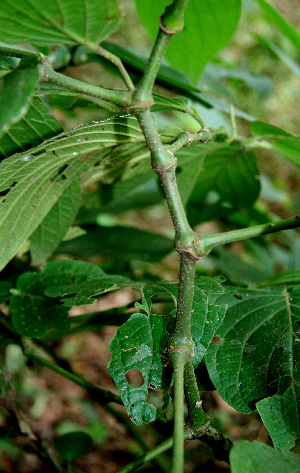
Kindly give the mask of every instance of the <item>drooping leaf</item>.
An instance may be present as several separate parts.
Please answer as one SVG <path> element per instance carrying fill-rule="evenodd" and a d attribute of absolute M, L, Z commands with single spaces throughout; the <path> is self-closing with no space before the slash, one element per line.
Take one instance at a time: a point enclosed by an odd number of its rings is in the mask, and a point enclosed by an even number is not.
<path fill-rule="evenodd" d="M 270 3 L 265 0 L 256 0 L 259 5 L 263 11 L 267 19 L 271 22 L 280 30 L 283 35 L 289 39 L 300 52 L 300 35 L 298 31 L 290 24 L 287 21 Z"/>
<path fill-rule="evenodd" d="M 300 395 L 299 384 L 299 360 L 300 348 L 299 344 L 300 296 L 299 288 L 295 288 L 288 294 L 283 287 L 275 287 L 263 290 L 231 289 L 216 299 L 215 304 L 225 303 L 229 305 L 225 318 L 218 331 L 220 338 L 216 344 L 209 347 L 206 356 L 206 364 L 213 383 L 220 394 L 228 403 L 240 412 L 247 413 L 254 409 L 257 402 L 269 396 L 284 393 L 287 388 L 292 386 L 299 406 Z"/>
<path fill-rule="evenodd" d="M 154 388 L 158 388 L 161 384 L 161 379 L 163 367 L 163 363 L 161 357 L 159 356 L 160 346 L 159 340 L 165 336 L 164 326 L 156 324 L 153 326 L 149 317 L 141 313 L 137 313 L 132 315 L 128 321 L 119 328 L 117 330 L 109 348 L 112 354 L 112 358 L 108 366 L 109 371 L 119 390 L 125 407 L 133 422 L 138 425 L 146 424 L 156 419 L 156 409 L 153 405 L 146 402 L 150 385 Z M 128 383 L 125 375 L 132 369 L 139 370 L 143 378 L 143 385 L 133 388 Z M 153 334 L 151 328 L 154 328 Z M 154 334 L 156 338 L 154 341 Z"/>
<path fill-rule="evenodd" d="M 71 432 L 62 435 L 56 438 L 53 445 L 55 449 L 63 459 L 73 461 L 78 459 L 85 455 L 85 454 L 92 445 L 92 437 L 85 432 L 81 431 Z"/>
<path fill-rule="evenodd" d="M 34 97 L 25 116 L 18 122 L 10 126 L 9 133 L 5 133 L 0 139 L 0 160 L 9 156 L 15 153 L 25 151 L 40 144 L 44 141 L 57 135 L 63 131 L 61 126 L 54 116 L 50 115 L 49 111 L 39 98 Z"/>
<path fill-rule="evenodd" d="M 125 260 L 158 261 L 172 250 L 174 243 L 171 239 L 161 235 L 133 228 L 123 227 L 102 228 L 97 226 L 85 226 L 86 234 L 69 241 L 62 242 L 57 252 L 70 255 L 86 257 L 97 256 L 111 257 L 123 260 Z"/>
<path fill-rule="evenodd" d="M 121 25 L 121 13 L 118 0 L 105 0 L 100 2 L 97 0 L 81 0 L 76 2 L 76 7 L 68 0 L 62 0 L 58 3 L 53 1 L 42 3 L 38 0 L 21 0 L 16 3 L 9 0 L 3 0 L 1 4 L 0 21 L 0 39 L 8 43 L 29 43 L 41 46 L 45 46 L 53 44 L 84 44 L 91 47 L 97 46 L 100 41 L 117 30 Z"/>
<path fill-rule="evenodd" d="M 37 264 L 47 259 L 52 254 L 59 244 L 73 221 L 76 215 L 80 205 L 80 186 L 78 181 L 75 181 L 64 191 L 50 211 L 32 235 L 30 239 L 31 241 L 30 251 L 32 264 Z"/>
<path fill-rule="evenodd" d="M 185 26 L 182 32 L 181 32 L 174 37 L 167 51 L 166 56 L 172 66 L 183 72 L 191 78 L 193 82 L 196 82 L 207 62 L 215 56 L 230 40 L 237 26 L 239 20 L 241 9 L 241 4 L 240 0 L 230 0 L 225 3 L 221 0 L 205 0 L 200 2 L 197 0 L 190 0 L 187 6 L 185 17 Z M 158 29 L 157 27 L 158 19 L 163 12 L 165 7 L 169 4 L 169 0 L 153 0 L 151 3 L 146 0 L 136 0 L 136 8 L 144 24 L 152 39 L 156 37 Z"/>
<path fill-rule="evenodd" d="M 280 473 L 284 472 L 295 473 L 299 473 L 299 455 L 289 452 L 283 452 L 257 441 L 253 443 L 246 440 L 243 440 L 233 447 L 230 453 L 230 461 L 232 473 L 245 473 L 245 466 L 247 473 L 259 473 L 263 471 L 265 473 Z"/>
<path fill-rule="evenodd" d="M 0 165 L 0 223 L 1 227 L 0 240 L 0 269 L 2 269 L 39 225 L 64 191 L 86 170 L 103 159 L 103 175 L 114 167 L 121 167 L 122 163 L 109 160 L 109 152 L 113 146 L 134 141 L 143 141 L 143 136 L 135 119 L 131 117 L 115 117 L 103 122 L 97 122 L 81 126 L 74 130 L 64 133 L 26 153 L 20 153 L 4 160 Z"/>
<path fill-rule="evenodd" d="M 29 107 L 31 98 L 39 81 L 39 73 L 38 64 L 35 62 L 30 62 L 24 58 L 15 69 L 0 80 L 0 137 L 6 132 L 7 132 L 11 125 L 17 122 L 24 117 Z"/>
<path fill-rule="evenodd" d="M 300 137 L 291 134 L 279 128 L 264 122 L 259 121 L 255 121 L 250 124 L 251 131 L 254 136 L 258 136 L 265 141 L 269 143 L 269 148 L 279 152 L 300 167 Z M 265 146 L 265 143 L 262 144 Z"/>
<path fill-rule="evenodd" d="M 277 395 L 263 399 L 256 404 L 259 413 L 269 433 L 275 448 L 288 451 L 295 446 L 295 440 L 300 438 L 300 427 L 299 423 L 300 413 L 298 407 L 299 401 L 297 404 L 296 394 L 294 389 L 290 386 L 283 395 Z"/>
<path fill-rule="evenodd" d="M 9 308 L 12 314 L 12 321 L 15 328 L 21 335 L 28 337 L 39 337 L 43 335 L 48 327 L 52 327 L 62 331 L 69 329 L 68 308 L 63 306 L 56 300 L 50 298 L 44 294 L 47 287 L 54 287 L 73 282 L 74 283 L 82 281 L 86 283 L 102 275 L 103 271 L 96 266 L 82 261 L 62 260 L 55 260 L 46 264 L 41 272 L 27 272 L 22 274 L 18 279 L 10 302 Z"/>

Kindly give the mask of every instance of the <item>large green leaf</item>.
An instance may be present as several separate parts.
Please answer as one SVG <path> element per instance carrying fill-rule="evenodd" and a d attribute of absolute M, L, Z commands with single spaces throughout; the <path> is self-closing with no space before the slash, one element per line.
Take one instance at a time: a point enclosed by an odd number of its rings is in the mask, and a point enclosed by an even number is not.
<path fill-rule="evenodd" d="M 227 402 L 240 412 L 247 413 L 254 409 L 257 402 L 267 397 L 276 394 L 283 394 L 291 385 L 294 392 L 294 405 L 289 407 L 296 412 L 299 407 L 300 394 L 299 361 L 300 350 L 299 335 L 300 307 L 300 291 L 297 287 L 289 293 L 283 287 L 274 287 L 264 290 L 231 289 L 216 299 L 215 304 L 225 303 L 229 305 L 224 321 L 218 331 L 220 339 L 215 345 L 211 345 L 206 354 L 206 364 L 213 383 L 220 394 Z"/>
<path fill-rule="evenodd" d="M 24 58 L 15 69 L 0 80 L 0 137 L 6 132 L 7 132 L 10 126 L 20 120 L 26 113 L 30 104 L 31 98 L 39 81 L 39 73 L 38 64 L 35 62 L 29 62 Z"/>
<path fill-rule="evenodd" d="M 260 188 L 259 182 L 257 178 L 258 173 L 254 154 L 250 151 L 246 151 L 236 144 L 224 147 L 224 145 L 219 143 L 210 143 L 206 144 L 202 144 L 181 150 L 177 153 L 179 169 L 183 171 L 179 174 L 178 183 L 179 189 L 183 196 L 184 203 L 188 201 L 196 206 L 198 210 L 202 208 L 206 211 L 212 206 L 231 208 L 235 209 L 251 206 L 258 196 Z M 188 178 L 191 177 L 190 186 L 187 187 Z"/>
<path fill-rule="evenodd" d="M 259 5 L 263 11 L 268 20 L 274 24 L 281 32 L 285 36 L 293 43 L 296 48 L 300 51 L 300 35 L 298 31 L 294 27 L 288 23 L 285 19 L 270 3 L 265 0 L 256 0 Z"/>
<path fill-rule="evenodd" d="M 75 181 L 65 190 L 47 215 L 31 236 L 31 247 L 30 245 L 31 260 L 32 264 L 37 264 L 47 259 L 54 251 L 64 236 L 75 217 L 78 211 L 80 204 L 80 186 L 78 181 Z"/>
<path fill-rule="evenodd" d="M 117 258 L 119 260 L 131 260 L 152 261 L 150 262 L 158 261 L 172 250 L 174 244 L 173 240 L 162 235 L 133 228 L 125 227 L 120 227 L 104 228 L 93 226 L 84 227 L 86 234 L 69 241 L 62 242 L 57 252 L 69 255 L 87 257 L 100 256 Z"/>
<path fill-rule="evenodd" d="M 75 3 L 69 0 L 41 2 L 38 0 L 20 0 L 16 2 L 9 0 L 2 0 L 1 4 L 0 19 L 0 39 L 8 43 L 29 43 L 42 46 L 53 44 L 84 44 L 91 47 L 97 46 L 99 42 L 119 28 L 121 24 L 121 13 L 118 0 L 80 0 Z"/>
<path fill-rule="evenodd" d="M 118 329 L 109 347 L 112 354 L 111 360 L 108 366 L 109 371 L 119 390 L 125 407 L 133 422 L 140 425 L 153 421 L 156 417 L 156 409 L 153 405 L 146 402 L 149 388 L 158 389 L 162 383 L 163 363 L 161 348 L 166 345 L 167 335 L 162 317 L 155 315 L 148 316 L 141 313 L 136 313 L 131 316 L 129 320 Z M 127 383 L 126 374 L 134 369 L 139 370 L 143 377 L 143 384 L 138 387 L 132 387 Z"/>
<path fill-rule="evenodd" d="M 285 472 L 292 473 L 299 473 L 299 455 L 289 452 L 283 452 L 259 442 L 250 443 L 247 439 L 236 444 L 230 453 L 230 461 L 232 473 L 281 473 Z"/>
<path fill-rule="evenodd" d="M 262 147 L 266 147 L 266 143 L 268 143 L 267 147 L 274 150 L 279 152 L 300 167 L 300 137 L 289 133 L 279 128 L 264 122 L 258 121 L 253 121 L 250 126 L 252 134 L 256 137 L 259 137 L 262 143 Z"/>
<path fill-rule="evenodd" d="M 225 2 L 221 0 L 190 0 L 187 7 L 185 15 L 185 26 L 183 30 L 173 38 L 167 51 L 166 57 L 175 68 L 182 71 L 190 77 L 194 83 L 196 82 L 207 62 L 215 56 L 230 40 L 237 26 L 239 20 L 241 9 L 241 0 L 229 0 Z M 153 0 L 150 2 L 147 0 L 136 0 L 136 8 L 142 20 L 152 39 L 155 39 L 158 29 L 158 18 L 163 12 L 165 7 L 170 3 L 169 0 Z"/>
<path fill-rule="evenodd" d="M 118 160 L 110 161 L 109 154 L 110 149 L 119 144 L 134 141 L 140 141 L 144 139 L 136 120 L 132 117 L 125 117 L 115 117 L 102 122 L 96 122 L 81 126 L 74 130 L 62 134 L 52 140 L 47 141 L 29 152 L 18 154 L 4 160 L 0 165 L 0 228 L 0 269 L 2 269 L 15 254 L 26 240 L 35 230 L 65 190 L 86 170 L 102 160 L 106 162 L 103 168 L 103 174 L 123 165 Z"/>
<path fill-rule="evenodd" d="M 63 306 L 59 302 L 43 294 L 48 286 L 54 287 L 73 282 L 74 283 L 84 281 L 86 285 L 87 282 L 99 277 L 104 273 L 96 266 L 82 261 L 62 260 L 54 260 L 44 266 L 43 270 L 39 272 L 28 272 L 24 273 L 18 278 L 15 289 L 11 291 L 13 295 L 10 302 L 9 308 L 12 314 L 12 321 L 15 328 L 21 335 L 28 337 L 41 337 L 49 326 L 63 331 L 69 329 L 68 307 Z"/>
<path fill-rule="evenodd" d="M 0 139 L 0 160 L 9 156 L 15 153 L 25 151 L 40 144 L 44 141 L 57 135 L 63 131 L 61 126 L 54 116 L 50 115 L 49 111 L 39 98 L 34 97 L 25 116 L 18 122 L 10 126 L 9 133 L 5 133 Z"/>

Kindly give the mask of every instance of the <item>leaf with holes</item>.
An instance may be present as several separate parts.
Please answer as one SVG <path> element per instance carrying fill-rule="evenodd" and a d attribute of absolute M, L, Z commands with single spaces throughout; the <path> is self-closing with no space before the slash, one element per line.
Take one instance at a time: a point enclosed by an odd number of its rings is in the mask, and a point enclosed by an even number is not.
<path fill-rule="evenodd" d="M 5 266 L 39 225 L 62 194 L 81 174 L 96 163 L 104 162 L 102 173 L 110 172 L 112 167 L 120 167 L 121 163 L 117 160 L 112 162 L 108 153 L 114 146 L 134 141 L 143 141 L 144 139 L 136 120 L 131 117 L 115 117 L 102 122 L 97 122 L 81 126 L 74 130 L 62 134 L 25 153 L 14 155 L 2 161 L 0 165 L 0 224 L 1 228 L 0 241 L 0 270 Z"/>
<path fill-rule="evenodd" d="M 63 306 L 56 300 L 52 299 L 45 295 L 45 291 L 48 286 L 59 286 L 63 284 L 83 281 L 86 283 L 103 274 L 102 270 L 92 264 L 80 261 L 64 260 L 55 260 L 46 264 L 41 272 L 28 272 L 24 273 L 18 278 L 15 289 L 11 290 L 13 294 L 10 303 L 9 308 L 12 314 L 12 321 L 15 328 L 21 335 L 28 337 L 41 337 L 49 326 L 63 331 L 69 328 L 68 308 Z"/>
<path fill-rule="evenodd" d="M 161 349 L 166 343 L 167 338 L 163 321 L 160 323 L 156 320 L 158 316 L 149 317 L 141 313 L 136 313 L 131 316 L 129 320 L 119 328 L 117 330 L 109 348 L 112 354 L 111 360 L 108 366 L 109 371 L 119 390 L 125 407 L 133 422 L 138 425 L 142 425 L 155 420 L 156 416 L 156 408 L 151 404 L 147 403 L 148 391 L 150 387 L 156 389 L 160 387 L 162 383 L 163 362 L 160 353 Z M 126 375 L 132 370 L 138 370 L 141 374 L 143 378 L 143 385 L 136 387 L 132 387 L 127 383 Z"/>
<path fill-rule="evenodd" d="M 0 137 L 6 132 L 7 132 L 11 125 L 15 123 L 24 117 L 30 105 L 31 98 L 39 81 L 39 73 L 38 64 L 35 62 L 30 62 L 24 58 L 13 71 L 5 75 L 0 81 Z"/>
<path fill-rule="evenodd" d="M 45 260 L 50 257 L 61 241 L 75 217 L 78 211 L 80 204 L 80 186 L 78 181 L 75 181 L 65 190 L 47 215 L 31 236 L 30 241 L 31 239 L 30 251 L 32 264 L 37 264 Z"/>
<path fill-rule="evenodd" d="M 292 387 L 294 394 L 292 398 L 294 404 L 289 407 L 295 411 L 299 410 L 300 390 L 300 371 L 299 367 L 300 343 L 299 331 L 300 315 L 300 288 L 295 288 L 289 294 L 284 287 L 273 287 L 265 290 L 249 290 L 242 288 L 227 290 L 225 294 L 215 298 L 215 304 L 228 304 L 229 307 L 223 322 L 218 330 L 219 340 L 215 345 L 211 345 L 206 354 L 206 364 L 212 381 L 221 396 L 233 407 L 243 413 L 249 413 L 256 407 L 256 403 L 267 397 L 285 393 L 287 389 Z"/>
<path fill-rule="evenodd" d="M 70 0 L 51 1 L 42 3 L 38 0 L 20 0 L 16 3 L 10 0 L 2 0 L 0 15 L 0 39 L 8 43 L 29 43 L 41 46 L 60 44 L 84 44 L 92 48 L 96 47 L 103 39 L 117 30 L 122 25 L 121 12 L 118 0 L 80 0 L 76 2 L 76 9 Z"/>

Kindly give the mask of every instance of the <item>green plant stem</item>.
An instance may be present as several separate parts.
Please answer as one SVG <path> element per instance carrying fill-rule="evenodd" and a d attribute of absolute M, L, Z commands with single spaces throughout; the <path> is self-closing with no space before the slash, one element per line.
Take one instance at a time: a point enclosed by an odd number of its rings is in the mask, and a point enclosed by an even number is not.
<path fill-rule="evenodd" d="M 184 15 L 185 9 L 189 0 L 173 0 L 172 4 L 168 6 L 163 14 L 160 19 L 160 26 L 167 34 L 172 35 L 178 33 L 183 29 L 184 25 Z"/>
<path fill-rule="evenodd" d="M 185 353 L 178 352 L 173 354 L 171 358 L 173 366 L 174 382 L 174 436 L 173 434 L 174 441 L 174 445 L 172 459 L 172 468 L 171 473 L 182 473 L 184 464 L 184 385 L 183 381 L 184 371 L 184 367 L 186 359 Z"/>
<path fill-rule="evenodd" d="M 112 103 L 121 107 L 125 107 L 129 105 L 130 101 L 130 95 L 129 91 L 125 90 L 115 90 L 107 89 L 89 84 L 73 78 L 64 75 L 54 71 L 51 65 L 48 60 L 45 60 L 41 66 L 42 75 L 41 82 L 52 83 L 74 91 Z"/>
<path fill-rule="evenodd" d="M 226 137 L 226 130 L 222 128 L 218 130 L 210 129 L 204 126 L 198 133 L 182 132 L 177 138 L 168 148 L 170 152 L 174 153 L 183 147 L 188 147 L 194 142 L 202 142 L 206 143 L 206 142 L 215 140 L 219 136 Z"/>
<path fill-rule="evenodd" d="M 134 100 L 134 106 L 140 108 L 150 107 L 153 103 L 152 90 L 155 82 L 160 65 L 165 53 L 170 40 L 171 36 L 160 30 L 157 37 L 156 41 L 146 66 L 140 82 L 136 89 L 136 91 L 133 96 Z"/>
<path fill-rule="evenodd" d="M 209 420 L 208 416 L 204 413 L 199 393 L 195 375 L 193 367 L 191 362 L 187 362 L 185 366 L 184 373 L 184 388 L 188 410 L 189 416 L 190 429 L 193 431 L 197 431 L 201 429 L 207 428 L 209 424 Z"/>
<path fill-rule="evenodd" d="M 97 48 L 93 50 L 95 52 L 106 59 L 107 60 L 111 62 L 118 70 L 129 90 L 134 91 L 135 87 L 131 79 L 120 58 L 114 54 L 100 46 L 97 47 Z"/>
<path fill-rule="evenodd" d="M 300 226 L 300 216 L 296 216 L 296 217 L 279 221 L 277 222 L 258 225 L 247 228 L 240 229 L 217 234 L 201 234 L 195 242 L 195 246 L 198 251 L 198 253 L 203 255 L 209 253 L 214 247 L 240 240 L 256 237 L 284 230 L 296 228 Z"/>
<path fill-rule="evenodd" d="M 8 46 L 0 46 L 0 55 L 5 56 L 20 58 L 31 58 L 33 59 L 43 61 L 41 60 L 45 57 L 42 53 L 23 49 L 21 48 L 12 47 Z"/>
<path fill-rule="evenodd" d="M 87 390 L 93 400 L 100 403 L 105 404 L 111 402 L 115 402 L 122 405 L 122 401 L 120 397 L 109 391 L 101 389 L 88 382 L 74 373 L 70 372 L 59 366 L 47 359 L 35 353 L 30 349 L 25 349 L 24 352 L 25 356 L 29 359 L 39 363 L 49 368 L 80 386 Z"/>

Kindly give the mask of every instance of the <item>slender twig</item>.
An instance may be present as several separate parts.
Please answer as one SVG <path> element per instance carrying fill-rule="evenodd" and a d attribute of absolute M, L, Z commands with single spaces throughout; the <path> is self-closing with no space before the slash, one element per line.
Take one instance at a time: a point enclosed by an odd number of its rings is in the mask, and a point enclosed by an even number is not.
<path fill-rule="evenodd" d="M 37 354 L 32 350 L 25 349 L 24 353 L 27 358 L 37 362 L 49 368 L 87 390 L 93 400 L 98 402 L 104 404 L 111 402 L 115 402 L 122 405 L 122 401 L 120 397 L 109 391 L 101 389 L 88 382 L 76 374 L 68 371 L 59 366 L 47 359 Z"/>
<path fill-rule="evenodd" d="M 241 240 L 252 238 L 285 230 L 300 227 L 300 216 L 296 216 L 296 217 L 272 223 L 268 223 L 226 232 L 215 234 L 199 234 L 195 244 L 198 254 L 203 256 L 211 251 L 211 249 L 217 246 L 230 243 Z"/>
<path fill-rule="evenodd" d="M 112 63 L 118 70 L 129 90 L 134 91 L 135 87 L 131 79 L 120 58 L 114 54 L 100 46 L 92 50 Z"/>

